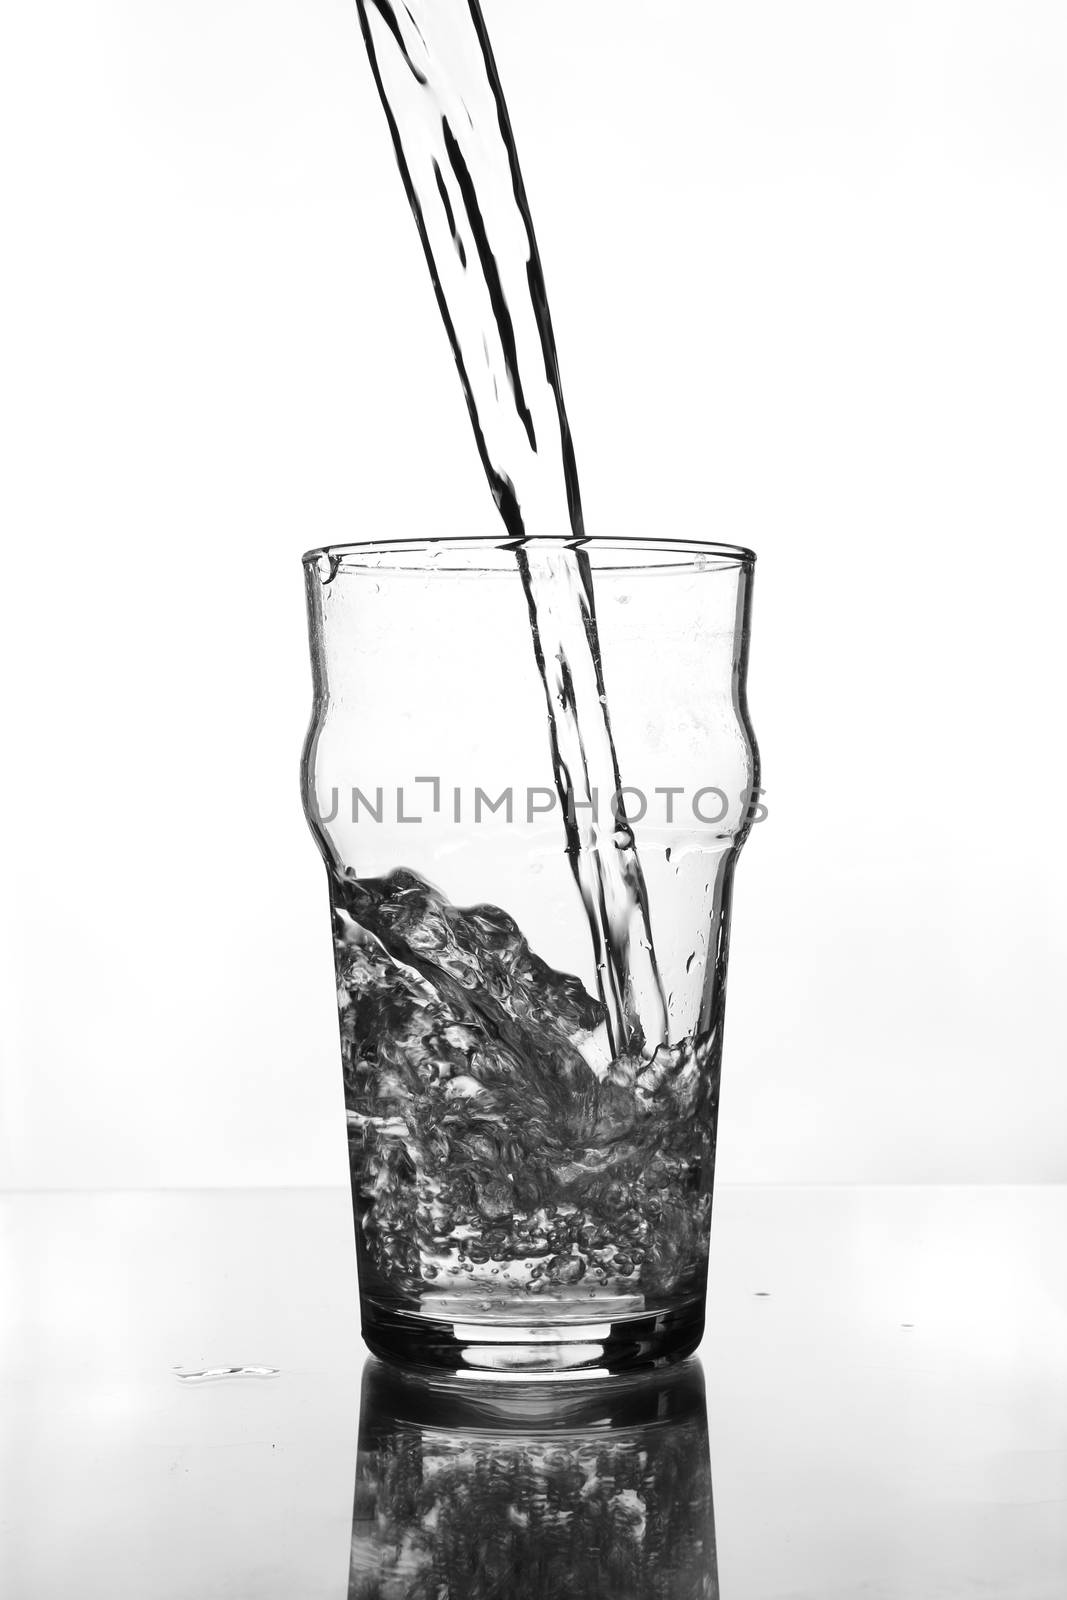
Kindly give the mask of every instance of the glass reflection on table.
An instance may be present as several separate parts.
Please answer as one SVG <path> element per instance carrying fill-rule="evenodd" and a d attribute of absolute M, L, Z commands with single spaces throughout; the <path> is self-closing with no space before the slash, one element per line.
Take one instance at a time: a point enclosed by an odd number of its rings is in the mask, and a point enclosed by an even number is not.
<path fill-rule="evenodd" d="M 497 1600 L 503 1596 L 595 1600 L 717 1600 L 718 1586 L 706 1404 L 702 1368 L 695 1360 L 656 1376 L 577 1382 L 524 1384 L 410 1377 L 371 1360 L 364 1373 L 354 1505 L 349 1600 Z"/>

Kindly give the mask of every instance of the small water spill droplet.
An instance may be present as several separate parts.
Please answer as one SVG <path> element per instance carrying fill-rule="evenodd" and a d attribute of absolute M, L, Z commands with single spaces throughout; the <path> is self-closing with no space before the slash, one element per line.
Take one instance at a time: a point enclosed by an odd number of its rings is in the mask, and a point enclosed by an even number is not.
<path fill-rule="evenodd" d="M 212 1367 L 195 1370 L 188 1370 L 181 1368 L 172 1368 L 180 1382 L 188 1384 L 204 1383 L 247 1378 L 267 1379 L 279 1376 L 279 1369 L 262 1366 L 238 1366 L 234 1367 Z"/>
<path fill-rule="evenodd" d="M 323 551 L 318 554 L 315 564 L 317 574 L 324 587 L 329 585 L 335 577 L 340 566 L 340 556 Z"/>

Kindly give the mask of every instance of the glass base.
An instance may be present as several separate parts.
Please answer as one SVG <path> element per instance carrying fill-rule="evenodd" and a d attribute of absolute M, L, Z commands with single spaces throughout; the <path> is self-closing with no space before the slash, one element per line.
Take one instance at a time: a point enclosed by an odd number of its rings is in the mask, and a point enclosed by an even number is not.
<path fill-rule="evenodd" d="M 703 1297 L 670 1309 L 595 1316 L 593 1306 L 586 1320 L 553 1320 L 531 1316 L 526 1322 L 473 1320 L 400 1311 L 362 1298 L 362 1336 L 371 1351 L 385 1361 L 413 1369 L 462 1373 L 470 1377 L 510 1380 L 591 1377 L 646 1371 L 682 1360 L 696 1350 L 704 1331 Z"/>

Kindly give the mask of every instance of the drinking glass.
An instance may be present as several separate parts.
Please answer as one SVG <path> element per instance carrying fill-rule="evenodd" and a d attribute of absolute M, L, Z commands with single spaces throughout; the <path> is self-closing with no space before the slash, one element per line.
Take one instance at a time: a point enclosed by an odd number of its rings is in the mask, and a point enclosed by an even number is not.
<path fill-rule="evenodd" d="M 733 873 L 756 811 L 759 761 L 744 699 L 754 555 L 738 547 L 677 539 L 538 541 L 538 550 L 495 539 L 373 541 L 313 551 L 304 558 L 315 700 L 302 763 L 304 810 L 328 869 L 363 1333 L 373 1352 L 399 1363 L 509 1377 L 644 1368 L 691 1353 L 703 1332 Z"/>

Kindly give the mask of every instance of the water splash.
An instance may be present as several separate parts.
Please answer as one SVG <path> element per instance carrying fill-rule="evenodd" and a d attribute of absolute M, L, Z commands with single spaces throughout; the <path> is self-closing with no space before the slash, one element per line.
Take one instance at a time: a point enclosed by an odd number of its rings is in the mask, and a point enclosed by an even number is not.
<path fill-rule="evenodd" d="M 527 1324 L 565 1304 L 571 1317 L 630 1314 L 648 1304 L 685 1304 L 702 1294 L 710 1224 L 721 1029 L 653 1054 L 613 1054 L 607 1044 L 604 1009 L 576 977 L 553 970 L 536 955 L 512 918 L 495 906 L 458 907 L 410 870 L 375 880 L 337 872 L 331 879 L 343 1068 L 354 1192 L 369 1281 L 393 1303 L 467 1323 L 483 1315 Z"/>

